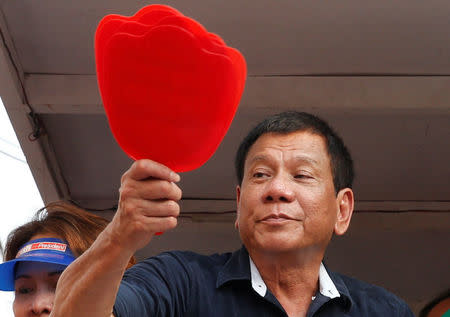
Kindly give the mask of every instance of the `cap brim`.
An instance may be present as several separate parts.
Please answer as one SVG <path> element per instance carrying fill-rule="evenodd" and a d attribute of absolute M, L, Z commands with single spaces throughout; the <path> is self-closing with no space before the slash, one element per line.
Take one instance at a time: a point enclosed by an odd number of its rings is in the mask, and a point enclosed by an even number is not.
<path fill-rule="evenodd" d="M 8 261 L 0 264 L 0 291 L 15 291 L 15 265 L 19 262 L 38 262 L 45 263 L 58 264 L 63 265 L 67 267 L 74 259 L 69 256 L 65 255 L 58 258 L 44 258 L 40 256 L 29 256 Z"/>

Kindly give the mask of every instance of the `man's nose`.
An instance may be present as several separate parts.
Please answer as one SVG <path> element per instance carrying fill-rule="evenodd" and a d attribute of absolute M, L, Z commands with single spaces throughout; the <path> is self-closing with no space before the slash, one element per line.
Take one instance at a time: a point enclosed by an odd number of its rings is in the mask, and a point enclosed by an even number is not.
<path fill-rule="evenodd" d="M 286 176 L 280 175 L 275 175 L 267 184 L 266 191 L 263 199 L 267 202 L 289 202 L 293 201 L 295 196 L 290 183 Z"/>
<path fill-rule="evenodd" d="M 34 315 L 39 316 L 46 316 L 50 314 L 52 310 L 53 302 L 55 293 L 49 290 L 43 290 L 37 293 L 36 293 L 33 299 L 32 308 Z"/>

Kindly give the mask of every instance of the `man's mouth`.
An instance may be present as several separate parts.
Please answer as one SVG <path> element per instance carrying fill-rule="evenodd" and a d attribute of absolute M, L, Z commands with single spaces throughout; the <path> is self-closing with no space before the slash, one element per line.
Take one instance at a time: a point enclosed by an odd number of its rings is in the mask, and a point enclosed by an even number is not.
<path fill-rule="evenodd" d="M 279 223 L 290 220 L 297 220 L 292 217 L 284 213 L 272 213 L 259 220 L 262 222 L 268 222 Z"/>

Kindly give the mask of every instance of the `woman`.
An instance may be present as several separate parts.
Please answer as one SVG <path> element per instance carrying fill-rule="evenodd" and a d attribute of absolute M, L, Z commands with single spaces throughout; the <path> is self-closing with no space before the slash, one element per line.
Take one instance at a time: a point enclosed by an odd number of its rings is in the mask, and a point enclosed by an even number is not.
<path fill-rule="evenodd" d="M 13 308 L 15 317 L 49 315 L 52 309 L 56 285 L 60 275 L 65 268 L 79 256 L 89 248 L 99 234 L 109 222 L 104 219 L 65 202 L 55 202 L 38 211 L 32 221 L 17 228 L 9 234 L 5 250 L 5 262 L 0 265 L 0 290 L 7 291 L 15 291 L 15 297 Z M 136 261 L 131 257 L 128 267 L 132 266 Z"/>

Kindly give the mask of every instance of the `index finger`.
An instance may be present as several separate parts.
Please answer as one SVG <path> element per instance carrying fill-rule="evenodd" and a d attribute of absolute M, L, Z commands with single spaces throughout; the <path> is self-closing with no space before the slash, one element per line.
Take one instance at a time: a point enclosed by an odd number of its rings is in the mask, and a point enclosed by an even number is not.
<path fill-rule="evenodd" d="M 125 174 L 135 180 L 144 180 L 150 178 L 155 178 L 172 182 L 177 182 L 180 180 L 180 176 L 168 167 L 164 165 L 154 161 L 147 159 L 142 159 L 134 162 L 130 168 Z"/>

